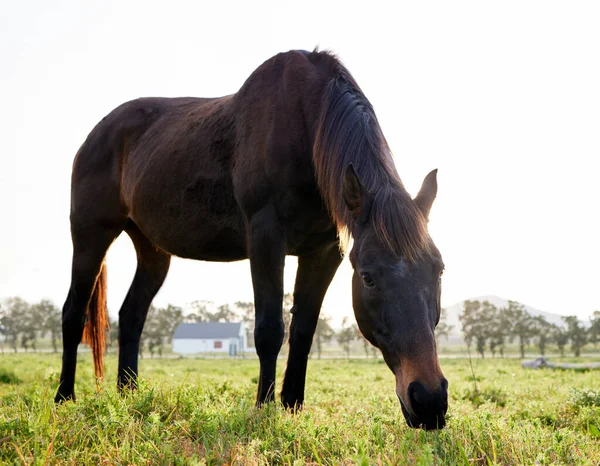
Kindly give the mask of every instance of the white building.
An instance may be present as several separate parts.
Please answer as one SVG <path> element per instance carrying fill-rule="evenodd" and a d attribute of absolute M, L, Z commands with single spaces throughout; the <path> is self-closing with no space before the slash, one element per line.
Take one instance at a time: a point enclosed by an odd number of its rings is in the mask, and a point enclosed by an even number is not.
<path fill-rule="evenodd" d="M 181 323 L 175 330 L 172 341 L 174 353 L 184 354 L 207 353 L 222 353 L 234 356 L 240 352 L 246 351 L 247 347 L 246 342 L 246 330 L 243 323 L 200 322 L 198 323 Z"/>

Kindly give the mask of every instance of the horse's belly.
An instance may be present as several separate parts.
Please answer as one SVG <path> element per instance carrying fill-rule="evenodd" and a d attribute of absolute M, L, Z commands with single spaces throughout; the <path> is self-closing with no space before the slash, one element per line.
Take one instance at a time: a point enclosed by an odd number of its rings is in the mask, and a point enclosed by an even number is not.
<path fill-rule="evenodd" d="M 242 214 L 235 200 L 230 178 L 215 168 L 208 156 L 192 158 L 193 164 L 188 163 L 189 155 L 184 156 L 185 151 L 171 151 L 169 156 L 161 156 L 156 152 L 153 159 L 145 165 L 132 162 L 129 167 L 125 181 L 125 193 L 130 217 L 154 244 L 172 255 L 191 259 L 213 261 L 230 261 L 241 260 L 247 258 L 245 226 Z M 135 159 L 136 151 L 131 158 Z"/>
<path fill-rule="evenodd" d="M 187 244 L 183 244 L 179 245 L 174 242 L 171 248 L 173 254 L 180 257 L 198 260 L 224 262 L 242 260 L 247 258 L 245 235 L 229 227 L 213 229 L 213 234 L 207 234 L 206 230 L 197 240 Z"/>
<path fill-rule="evenodd" d="M 166 198 L 154 197 L 153 202 L 135 203 L 136 207 L 130 211 L 131 218 L 151 241 L 158 247 L 173 255 L 185 258 L 210 261 L 235 261 L 247 258 L 245 228 L 242 216 L 236 206 L 229 205 L 227 209 L 216 211 L 211 203 L 198 200 L 191 202 L 184 197 L 175 196 Z"/>
<path fill-rule="evenodd" d="M 201 225 L 191 221 L 184 224 L 154 232 L 143 225 L 139 226 L 156 246 L 169 253 L 179 257 L 198 260 L 223 262 L 230 261 L 242 260 L 247 258 L 245 234 L 237 228 L 225 225 L 217 225 L 206 222 Z"/>

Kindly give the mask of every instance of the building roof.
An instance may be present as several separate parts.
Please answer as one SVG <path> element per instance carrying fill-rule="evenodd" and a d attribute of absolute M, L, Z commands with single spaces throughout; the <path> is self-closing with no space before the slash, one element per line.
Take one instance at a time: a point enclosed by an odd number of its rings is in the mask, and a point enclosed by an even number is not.
<path fill-rule="evenodd" d="M 224 323 L 220 322 L 201 322 L 197 323 L 181 323 L 176 329 L 173 336 L 173 339 L 217 339 L 238 338 L 241 332 L 241 323 L 238 322 L 234 323 L 228 322 Z"/>

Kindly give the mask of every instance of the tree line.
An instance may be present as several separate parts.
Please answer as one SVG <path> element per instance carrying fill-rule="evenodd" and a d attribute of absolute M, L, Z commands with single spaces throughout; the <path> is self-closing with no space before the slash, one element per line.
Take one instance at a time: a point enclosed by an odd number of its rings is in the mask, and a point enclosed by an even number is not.
<path fill-rule="evenodd" d="M 459 318 L 465 342 L 469 348 L 474 348 L 483 358 L 486 351 L 503 356 L 507 345 L 516 342 L 523 358 L 527 346 L 534 344 L 543 356 L 551 344 L 564 356 L 567 345 L 577 357 L 585 345 L 590 343 L 595 349 L 600 341 L 600 311 L 595 311 L 587 328 L 574 316 L 562 317 L 564 325 L 560 326 L 549 322 L 542 316 L 533 316 L 527 312 L 523 304 L 510 300 L 507 307 L 498 308 L 487 301 L 465 301 Z M 171 343 L 174 330 L 181 322 L 243 322 L 247 331 L 247 342 L 253 346 L 254 318 L 254 303 L 240 301 L 233 304 L 216 305 L 207 301 L 195 301 L 189 305 L 190 312 L 185 313 L 183 308 L 169 304 L 164 307 L 150 306 L 141 340 L 141 353 L 162 355 L 164 348 Z M 17 296 L 0 303 L 0 332 L 5 342 L 16 352 L 19 347 L 27 351 L 37 351 L 40 340 L 45 339 L 50 342 L 53 351 L 58 352 L 62 337 L 61 310 L 50 301 L 45 299 L 35 303 L 30 303 Z M 354 347 L 362 346 L 366 357 L 375 357 L 377 352 L 360 333 L 358 326 L 347 318 L 343 319 L 341 328 L 333 329 L 330 316 L 322 315 L 318 319 L 311 352 L 320 358 L 324 347 L 334 340 L 348 357 Z M 284 343 L 288 341 L 289 329 L 292 317 L 293 295 L 287 294 L 283 298 Z M 447 337 L 452 329 L 447 323 L 446 309 L 442 309 L 441 319 L 436 329 L 436 338 Z M 118 344 L 118 321 L 112 321 L 107 340 L 109 348 L 116 348 Z"/>
<path fill-rule="evenodd" d="M 247 341 L 252 346 L 254 341 L 254 303 L 240 301 L 233 304 L 216 305 L 208 301 L 196 301 L 189 304 L 190 312 L 185 313 L 183 308 L 169 304 L 164 307 L 151 306 L 148 312 L 140 343 L 141 354 L 149 353 L 151 357 L 163 354 L 164 348 L 172 343 L 172 337 L 178 325 L 183 322 L 243 322 L 247 332 Z M 62 312 L 55 304 L 48 300 L 42 300 L 36 303 L 30 303 L 17 296 L 0 303 L 0 332 L 5 342 L 16 352 L 19 347 L 26 351 L 37 351 L 40 340 L 49 339 L 54 352 L 58 352 L 62 337 Z M 318 319 L 311 352 L 320 358 L 325 345 L 331 343 L 334 339 L 349 358 L 353 344 L 361 341 L 366 357 L 376 357 L 376 351 L 360 333 L 356 324 L 350 322 L 348 318 L 344 318 L 341 328 L 336 331 L 331 324 L 331 317 L 322 314 Z M 283 300 L 284 344 L 287 342 L 292 318 L 293 296 L 286 293 Z M 111 321 L 107 339 L 108 349 L 118 347 L 118 321 Z"/>
<path fill-rule="evenodd" d="M 31 304 L 18 297 L 13 297 L 0 304 L 0 333 L 11 348 L 16 352 L 18 347 L 22 347 L 26 351 L 30 349 L 36 352 L 38 340 L 49 336 L 54 352 L 58 351 L 58 347 L 62 337 L 62 313 L 50 300 L 44 300 Z"/>
<path fill-rule="evenodd" d="M 487 301 L 468 300 L 463 303 L 463 309 L 459 317 L 465 342 L 469 348 L 474 347 L 483 359 L 487 348 L 495 358 L 496 354 L 503 356 L 507 344 L 517 342 L 522 359 L 527 345 L 534 344 L 543 357 L 549 345 L 554 345 L 563 357 L 566 348 L 569 343 L 575 356 L 580 356 L 582 348 L 587 344 L 592 344 L 595 349 L 600 341 L 600 311 L 595 311 L 590 319 L 590 326 L 586 329 L 575 315 L 562 317 L 563 325 L 558 325 L 549 322 L 541 315 L 533 316 L 525 309 L 524 305 L 510 300 L 507 307 L 499 308 Z"/>

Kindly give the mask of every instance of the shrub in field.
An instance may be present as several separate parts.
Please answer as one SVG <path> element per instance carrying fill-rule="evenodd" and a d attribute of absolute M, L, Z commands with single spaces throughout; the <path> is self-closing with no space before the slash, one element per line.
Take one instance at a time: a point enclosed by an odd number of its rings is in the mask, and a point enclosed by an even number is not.
<path fill-rule="evenodd" d="M 572 403 L 576 406 L 591 406 L 600 407 L 600 390 L 584 390 L 573 388 L 571 391 L 571 399 Z"/>
<path fill-rule="evenodd" d="M 17 375 L 12 372 L 8 371 L 4 369 L 0 369 L 0 383 L 7 384 L 20 384 L 21 382 Z"/>
<path fill-rule="evenodd" d="M 594 438 L 600 439 L 600 390 L 587 390 L 572 388 L 570 394 L 570 412 L 572 419 L 572 423 L 580 428 L 584 432 Z"/>
<path fill-rule="evenodd" d="M 506 406 L 507 397 L 505 393 L 500 389 L 496 388 L 484 389 L 486 390 L 469 389 L 463 394 L 463 399 L 471 401 L 474 405 L 478 407 L 486 402 L 490 402 L 502 407 Z"/>

